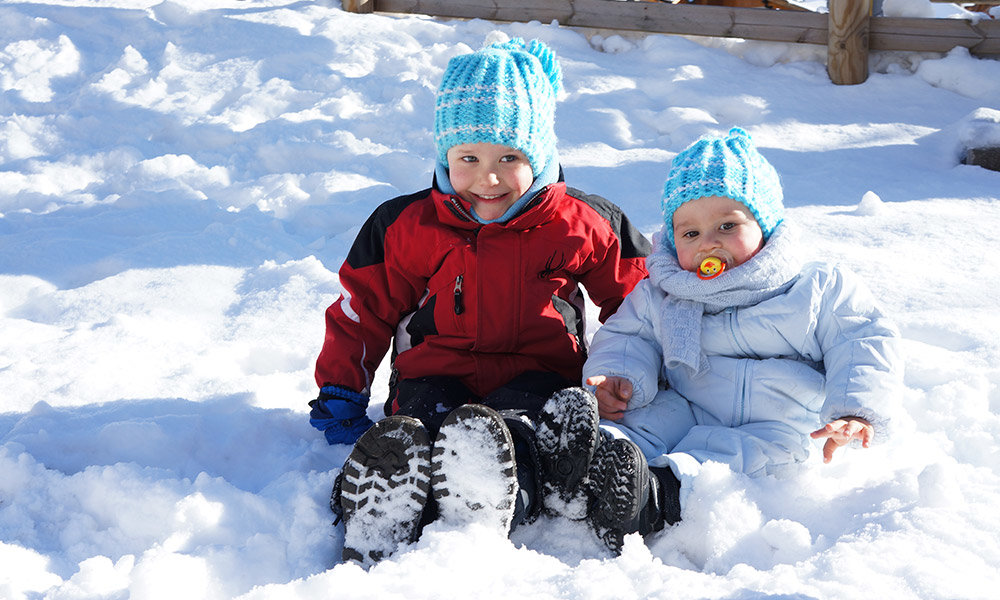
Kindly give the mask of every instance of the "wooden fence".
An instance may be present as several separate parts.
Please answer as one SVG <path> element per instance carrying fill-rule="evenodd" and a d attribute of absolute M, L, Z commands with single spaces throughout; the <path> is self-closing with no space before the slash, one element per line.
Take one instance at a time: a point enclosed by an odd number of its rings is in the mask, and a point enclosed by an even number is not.
<path fill-rule="evenodd" d="M 555 21 L 566 26 L 657 33 L 740 38 L 758 40 L 826 45 L 829 53 L 828 70 L 834 83 L 860 83 L 867 78 L 868 49 L 928 52 L 946 52 L 961 45 L 977 56 L 1000 56 L 1000 20 L 983 19 L 976 23 L 963 19 L 936 19 L 869 16 L 871 0 L 829 0 L 829 14 L 805 12 L 652 2 L 624 2 L 604 0 L 343 0 L 343 9 L 354 12 L 414 13 L 440 17 L 471 18 L 508 22 Z"/>

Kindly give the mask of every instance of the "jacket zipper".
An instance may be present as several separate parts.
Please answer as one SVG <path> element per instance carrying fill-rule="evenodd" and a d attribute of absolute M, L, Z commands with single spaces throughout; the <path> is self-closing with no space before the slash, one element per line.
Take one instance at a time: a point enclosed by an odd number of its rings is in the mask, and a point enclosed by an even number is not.
<path fill-rule="evenodd" d="M 745 357 L 739 358 L 740 366 L 736 397 L 734 400 L 733 421 L 732 426 L 740 426 L 744 424 L 746 409 L 748 377 L 749 359 Z M 727 319 L 727 325 L 732 343 L 737 350 L 743 354 L 748 354 L 747 350 L 743 347 L 736 333 L 735 321 L 734 314 L 736 309 L 728 308 L 725 311 Z"/>
<path fill-rule="evenodd" d="M 464 305 L 462 296 L 464 275 L 458 275 L 455 281 L 454 294 L 454 310 L 456 315 L 461 315 L 464 311 Z"/>
<path fill-rule="evenodd" d="M 458 202 L 454 196 L 449 196 L 449 202 L 453 209 L 458 215 L 467 220 L 471 222 L 477 222 L 462 206 L 460 202 Z"/>
<path fill-rule="evenodd" d="M 750 359 L 745 358 L 741 359 L 740 386 L 737 421 L 734 426 L 743 426 L 746 422 L 746 408 L 748 393 L 747 387 L 749 384 L 749 372 Z"/>

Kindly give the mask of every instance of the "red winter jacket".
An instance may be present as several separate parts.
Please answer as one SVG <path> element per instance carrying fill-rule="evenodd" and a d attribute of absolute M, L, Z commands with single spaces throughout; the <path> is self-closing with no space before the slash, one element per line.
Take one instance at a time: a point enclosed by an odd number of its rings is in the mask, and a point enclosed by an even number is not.
<path fill-rule="evenodd" d="M 551 371 L 578 382 L 586 355 L 584 332 L 584 305 L 578 284 L 583 284 L 600 311 L 601 322 L 614 313 L 624 298 L 646 274 L 644 259 L 651 249 L 648 241 L 632 226 L 617 206 L 602 198 L 567 189 L 562 181 L 542 189 L 517 216 L 504 223 L 483 225 L 469 216 L 469 204 L 434 188 L 389 200 L 377 208 L 362 228 L 338 274 L 345 293 L 326 310 L 326 337 L 314 374 L 319 386 L 339 385 L 367 393 L 376 369 L 395 338 L 393 366 L 400 380 L 435 375 L 456 376 L 478 397 L 486 394 L 526 371 Z"/>

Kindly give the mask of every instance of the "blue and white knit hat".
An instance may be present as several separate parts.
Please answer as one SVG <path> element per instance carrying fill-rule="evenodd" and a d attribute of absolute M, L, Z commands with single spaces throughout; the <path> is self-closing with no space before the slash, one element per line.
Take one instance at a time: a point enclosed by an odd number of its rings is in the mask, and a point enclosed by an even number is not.
<path fill-rule="evenodd" d="M 555 105 L 561 86 L 561 70 L 554 54 L 544 43 L 534 40 L 527 44 L 518 37 L 507 42 L 493 44 L 473 53 L 452 57 L 447 67 L 436 99 L 435 132 L 439 163 L 447 166 L 447 152 L 452 146 L 468 143 L 489 143 L 505 145 L 521 151 L 529 160 L 536 178 L 556 155 L 556 139 L 554 131 Z"/>
<path fill-rule="evenodd" d="M 671 248 L 675 247 L 672 221 L 674 213 L 683 203 L 703 197 L 718 196 L 727 197 L 742 203 L 751 211 L 761 228 L 765 242 L 784 218 L 783 193 L 778 175 L 775 169 L 757 150 L 747 132 L 740 128 L 732 128 L 725 138 L 704 137 L 691 145 L 674 158 L 664 187 L 661 205 L 666 233 L 665 239 Z"/>

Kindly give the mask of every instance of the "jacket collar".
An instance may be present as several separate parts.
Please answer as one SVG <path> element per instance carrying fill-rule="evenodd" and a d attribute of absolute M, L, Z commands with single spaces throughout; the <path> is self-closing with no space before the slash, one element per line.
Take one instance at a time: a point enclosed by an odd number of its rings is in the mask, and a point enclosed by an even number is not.
<path fill-rule="evenodd" d="M 506 222 L 484 225 L 472 217 L 470 204 L 457 195 L 444 193 L 438 183 L 438 176 L 435 174 L 431 191 L 432 197 L 439 219 L 445 224 L 465 229 L 477 229 L 481 227 L 496 227 L 520 230 L 527 229 L 552 220 L 559 211 L 566 193 L 563 171 L 560 166 L 557 182 L 541 188 L 529 199 L 518 213 Z"/>

